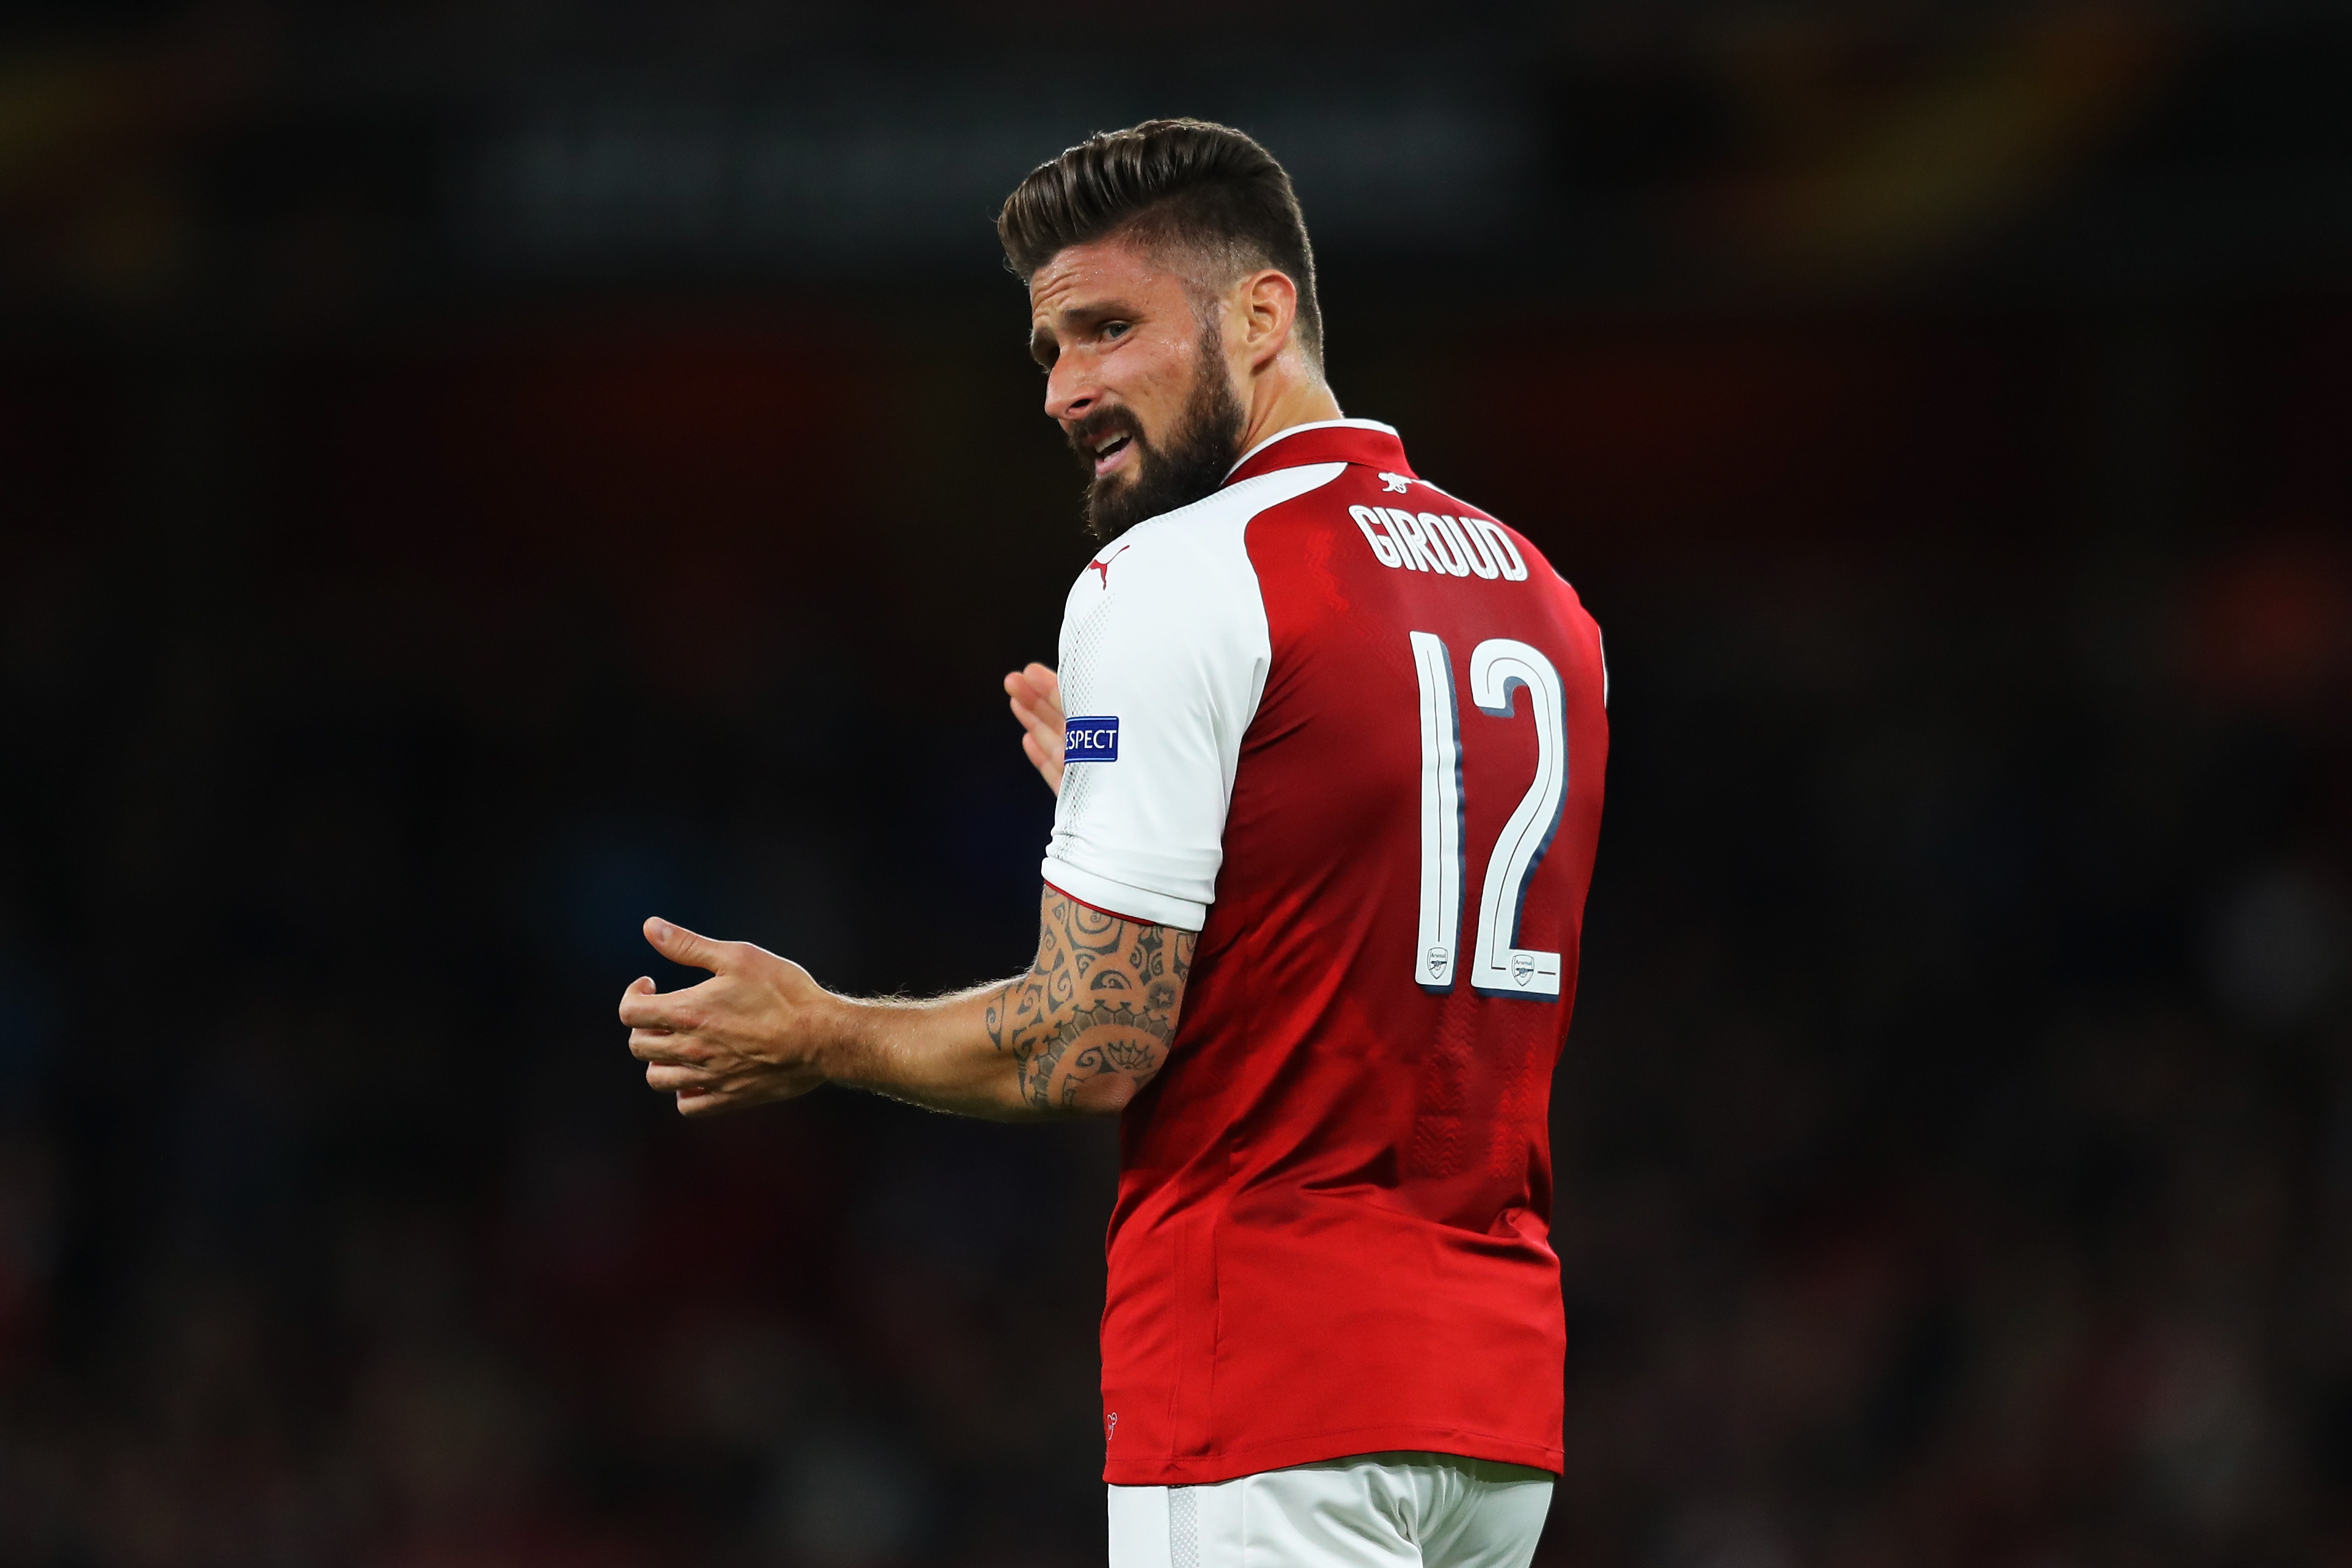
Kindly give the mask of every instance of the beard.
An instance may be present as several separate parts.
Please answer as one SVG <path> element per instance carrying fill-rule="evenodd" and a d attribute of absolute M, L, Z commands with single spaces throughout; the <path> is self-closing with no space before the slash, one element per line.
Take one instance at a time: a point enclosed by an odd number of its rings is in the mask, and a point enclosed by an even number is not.
<path fill-rule="evenodd" d="M 1121 433 L 1128 436 L 1135 455 L 1125 474 L 1090 478 L 1084 512 L 1089 532 L 1106 544 L 1140 522 L 1202 499 L 1216 490 L 1239 456 L 1247 415 L 1226 371 L 1221 331 L 1212 323 L 1203 328 L 1196 375 L 1179 420 L 1161 445 L 1149 441 L 1133 412 L 1118 405 L 1099 410 L 1068 434 L 1083 469 L 1092 476 L 1095 445 L 1106 434 Z"/>

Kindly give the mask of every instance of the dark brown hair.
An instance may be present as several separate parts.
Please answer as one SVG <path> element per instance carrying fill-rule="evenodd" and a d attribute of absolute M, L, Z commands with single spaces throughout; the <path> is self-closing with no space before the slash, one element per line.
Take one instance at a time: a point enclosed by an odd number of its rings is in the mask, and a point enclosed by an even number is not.
<path fill-rule="evenodd" d="M 1270 267 L 1287 274 L 1297 289 L 1297 319 L 1302 344 L 1311 362 L 1321 364 L 1322 333 L 1310 241 L 1289 177 L 1277 161 L 1249 135 L 1222 125 L 1190 119 L 1149 120 L 1128 130 L 1097 133 L 1032 171 L 1006 199 L 996 224 L 1009 266 L 1024 282 L 1062 250 L 1117 235 L 1155 250 L 1182 250 L 1223 275 L 1208 281 L 1221 287 L 1246 271 Z"/>

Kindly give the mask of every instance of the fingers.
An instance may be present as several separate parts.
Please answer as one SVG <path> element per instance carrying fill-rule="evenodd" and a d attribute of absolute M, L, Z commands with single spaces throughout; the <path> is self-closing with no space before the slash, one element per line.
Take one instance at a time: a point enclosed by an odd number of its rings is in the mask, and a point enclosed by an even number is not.
<path fill-rule="evenodd" d="M 640 1028 L 632 1030 L 628 1043 L 631 1054 L 642 1061 L 698 1064 L 709 1061 L 713 1053 L 709 1046 L 693 1034 Z"/>
<path fill-rule="evenodd" d="M 625 989 L 618 1009 L 632 1055 L 645 1063 L 648 1088 L 677 1097 L 681 1114 L 698 1116 L 807 1092 L 824 1081 L 821 1073 L 803 1064 L 779 1076 L 776 1064 L 761 1058 L 756 1027 L 747 1048 L 743 1036 L 747 1015 L 755 1022 L 775 1012 L 789 1021 L 794 1007 L 813 993 L 822 997 L 803 969 L 747 943 L 716 941 L 656 916 L 644 923 L 646 940 L 672 961 L 709 969 L 713 978 L 663 995 L 652 978 L 640 977 Z"/>
<path fill-rule="evenodd" d="M 687 1092 L 706 1093 L 720 1092 L 724 1082 L 719 1076 L 701 1068 L 672 1062 L 653 1062 L 646 1067 L 646 1075 L 647 1086 L 657 1092 Z"/>
<path fill-rule="evenodd" d="M 781 1082 L 768 1077 L 750 1080 L 711 1077 L 697 1082 L 680 1081 L 674 1091 L 680 1115 L 694 1118 L 799 1098 L 814 1090 L 815 1083 L 805 1081 Z"/>
<path fill-rule="evenodd" d="M 1064 769 L 1066 718 L 1061 704 L 1058 678 L 1054 669 L 1034 662 L 1020 671 L 1006 674 L 1003 684 L 1014 716 L 1024 727 L 1023 750 L 1051 789 L 1058 795 Z"/>
<path fill-rule="evenodd" d="M 643 930 L 648 942 L 674 963 L 704 968 L 719 974 L 731 965 L 742 944 L 712 940 L 656 916 L 646 920 Z"/>
<path fill-rule="evenodd" d="M 661 997 L 650 977 L 641 977 L 625 988 L 619 1010 L 621 1021 L 632 1028 L 628 1044 L 633 1056 L 647 1062 L 647 1085 L 657 1092 L 708 1096 L 709 1074 L 698 1064 L 709 1058 L 709 1049 L 690 1034 L 677 1031 L 673 1026 L 689 1025 L 685 1009 L 674 1000 L 681 992 Z M 648 937 L 656 922 L 648 922 Z"/>
<path fill-rule="evenodd" d="M 1012 707 L 1016 718 L 1024 725 L 1024 742 L 1037 754 L 1049 757 L 1057 764 L 1063 759 L 1066 743 L 1064 724 L 1058 717 L 1049 722 L 1033 710 L 1024 709 L 1016 700 Z"/>
<path fill-rule="evenodd" d="M 618 1010 L 619 1021 L 635 1030 L 667 1031 L 691 1030 L 699 1019 L 700 986 L 666 994 L 656 992 L 652 979 L 642 977 L 625 991 Z"/>
<path fill-rule="evenodd" d="M 1061 758 L 1048 754 L 1033 735 L 1024 734 L 1022 740 L 1023 750 L 1054 792 L 1058 795 L 1065 768 Z"/>
<path fill-rule="evenodd" d="M 1051 669 L 1040 664 L 1032 664 L 1021 671 L 1006 675 L 1003 685 L 1015 711 L 1026 724 L 1038 721 L 1057 729 L 1065 720 L 1057 676 Z"/>
<path fill-rule="evenodd" d="M 1037 694 L 1057 720 L 1064 716 L 1057 674 L 1054 669 L 1040 663 L 1034 662 L 1025 666 L 1022 674 L 1029 685 Z"/>
<path fill-rule="evenodd" d="M 1003 685 L 1014 712 L 1027 727 L 1060 730 L 1066 719 L 1061 703 L 1057 678 L 1053 671 L 1040 664 L 1033 664 L 1004 677 Z"/>
<path fill-rule="evenodd" d="M 1011 704 L 1013 712 L 1026 732 L 1051 745 L 1057 753 L 1062 746 L 1066 729 L 1066 720 L 1059 711 L 1024 703 L 1021 697 L 1015 695 Z"/>
<path fill-rule="evenodd" d="M 795 1096 L 789 1094 L 779 1095 L 756 1084 L 751 1085 L 685 1068 L 655 1066 L 647 1068 L 647 1086 L 656 1092 L 674 1094 L 680 1115 L 689 1117 L 702 1116 Z"/>
<path fill-rule="evenodd" d="M 1013 712 L 1026 732 L 1046 754 L 1058 760 L 1062 754 L 1066 718 L 1060 705 L 1058 683 L 1052 670 L 1034 663 L 1023 671 L 1006 675 L 1004 683 Z"/>
<path fill-rule="evenodd" d="M 625 988 L 618 1010 L 620 1020 L 625 1025 L 635 1027 L 650 1023 L 645 998 L 656 997 L 655 983 L 649 977 L 641 977 Z"/>

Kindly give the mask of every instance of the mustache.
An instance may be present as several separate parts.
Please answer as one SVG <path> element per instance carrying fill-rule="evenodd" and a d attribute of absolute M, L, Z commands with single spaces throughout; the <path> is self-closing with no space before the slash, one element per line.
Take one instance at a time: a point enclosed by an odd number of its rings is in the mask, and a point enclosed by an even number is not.
<path fill-rule="evenodd" d="M 1125 434 L 1139 447 L 1145 445 L 1139 420 L 1132 412 L 1122 406 L 1114 405 L 1096 410 L 1066 429 L 1066 436 L 1072 450 L 1083 459 L 1091 462 L 1093 445 L 1106 434 Z"/>

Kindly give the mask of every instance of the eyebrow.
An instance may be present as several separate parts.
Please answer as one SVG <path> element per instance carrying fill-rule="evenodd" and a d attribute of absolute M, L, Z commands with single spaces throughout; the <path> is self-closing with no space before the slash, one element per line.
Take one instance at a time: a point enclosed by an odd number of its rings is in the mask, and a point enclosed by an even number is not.
<path fill-rule="evenodd" d="M 1114 300 L 1055 312 L 1058 319 L 1074 330 L 1082 331 L 1108 320 L 1134 319 L 1137 309 L 1127 302 Z M 1041 324 L 1034 329 L 1029 343 L 1031 357 L 1042 365 L 1050 366 L 1058 356 L 1059 340 Z"/>

